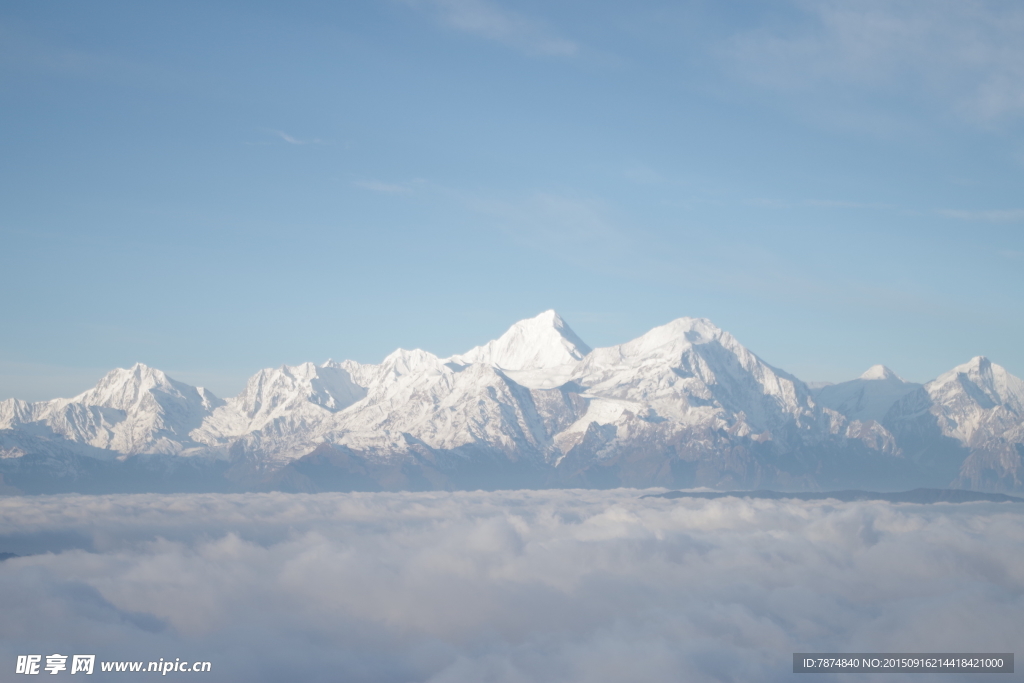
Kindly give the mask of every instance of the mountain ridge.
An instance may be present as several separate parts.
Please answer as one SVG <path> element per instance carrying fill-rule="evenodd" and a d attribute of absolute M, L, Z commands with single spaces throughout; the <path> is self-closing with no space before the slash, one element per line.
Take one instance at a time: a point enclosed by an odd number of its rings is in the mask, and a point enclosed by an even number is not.
<path fill-rule="evenodd" d="M 203 478 L 194 472 L 209 470 L 215 486 L 244 491 L 278 487 L 314 490 L 325 485 L 361 488 L 446 488 L 524 486 L 708 486 L 714 488 L 779 486 L 812 489 L 831 486 L 902 485 L 1024 491 L 1024 382 L 980 356 L 923 385 L 906 382 L 885 366 L 874 366 L 855 380 L 814 389 L 790 374 L 769 364 L 705 318 L 679 318 L 622 344 L 592 350 L 554 310 L 516 323 L 497 339 L 446 359 L 419 349 L 394 351 L 377 364 L 331 361 L 259 370 L 238 395 L 224 400 L 142 364 L 109 372 L 95 387 L 73 398 L 31 403 L 10 399 L 0 402 L 0 474 L 11 488 L 31 470 L 35 481 L 45 481 L 48 466 L 55 477 L 100 476 L 89 460 L 130 462 L 135 476 Z"/>

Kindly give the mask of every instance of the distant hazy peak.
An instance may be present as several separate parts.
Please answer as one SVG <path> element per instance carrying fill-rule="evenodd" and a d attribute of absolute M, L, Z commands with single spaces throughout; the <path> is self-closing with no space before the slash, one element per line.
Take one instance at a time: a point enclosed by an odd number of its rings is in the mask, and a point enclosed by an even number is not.
<path fill-rule="evenodd" d="M 534 317 L 517 322 L 497 339 L 472 349 L 464 354 L 451 357 L 452 361 L 460 363 L 484 363 L 513 371 L 552 368 L 574 363 L 590 353 L 591 349 L 554 310 L 548 310 Z"/>
<path fill-rule="evenodd" d="M 866 380 L 885 380 L 896 379 L 902 382 L 905 381 L 890 369 L 883 365 L 878 364 L 872 366 L 861 375 L 860 375 L 859 379 Z"/>
<path fill-rule="evenodd" d="M 823 387 L 816 392 L 816 401 L 823 406 L 835 410 L 853 420 L 874 420 L 880 423 L 893 404 L 922 385 L 905 381 L 884 365 L 874 365 L 856 379 L 841 383 Z"/>

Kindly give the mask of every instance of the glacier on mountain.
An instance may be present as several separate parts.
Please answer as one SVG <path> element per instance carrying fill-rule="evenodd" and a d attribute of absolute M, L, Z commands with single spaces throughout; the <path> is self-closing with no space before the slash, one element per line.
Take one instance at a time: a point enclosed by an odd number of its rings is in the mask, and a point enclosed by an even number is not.
<path fill-rule="evenodd" d="M 769 365 L 705 318 L 681 318 L 618 346 L 590 349 L 553 310 L 517 323 L 496 340 L 446 359 L 418 349 L 395 351 L 378 364 L 327 361 L 258 371 L 239 395 L 223 401 L 204 389 L 182 384 L 143 364 L 112 371 L 94 388 L 73 398 L 31 403 L 11 399 L 0 403 L 0 491 L 44 489 L 49 470 L 67 486 L 103 490 L 103 478 L 132 475 L 117 490 L 151 486 L 236 490 L 269 489 L 306 490 L 644 486 L 801 489 L 922 485 L 1021 490 L 1024 383 L 987 359 L 977 358 L 923 386 L 906 382 L 881 365 L 873 367 L 856 380 L 813 390 L 794 376 Z"/>

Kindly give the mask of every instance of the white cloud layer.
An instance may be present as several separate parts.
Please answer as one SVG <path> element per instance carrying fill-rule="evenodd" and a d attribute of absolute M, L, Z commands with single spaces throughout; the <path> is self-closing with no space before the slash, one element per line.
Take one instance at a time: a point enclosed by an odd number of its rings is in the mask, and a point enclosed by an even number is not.
<path fill-rule="evenodd" d="M 0 562 L 0 677 L 7 681 L 17 654 L 96 654 L 99 660 L 189 659 L 213 662 L 207 681 L 588 681 L 789 681 L 793 651 L 1024 651 L 1020 619 L 1024 605 L 1024 507 L 1010 504 L 908 505 L 751 500 L 642 500 L 636 490 L 463 493 L 67 496 L 0 498 L 0 550 L 26 555 Z M 849 683 L 867 679 L 848 674 L 836 679 Z"/>

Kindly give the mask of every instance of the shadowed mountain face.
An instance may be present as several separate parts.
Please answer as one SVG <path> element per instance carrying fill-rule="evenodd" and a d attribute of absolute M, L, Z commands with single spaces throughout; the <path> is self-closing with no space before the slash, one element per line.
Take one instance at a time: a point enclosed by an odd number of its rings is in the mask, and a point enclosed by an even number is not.
<path fill-rule="evenodd" d="M 852 487 L 888 490 L 921 486 L 1021 491 L 1024 383 L 984 358 L 976 358 L 923 386 L 907 383 L 880 365 L 855 380 L 813 391 L 800 380 L 769 365 L 706 319 L 681 318 L 618 346 L 590 349 L 553 310 L 515 324 L 501 338 L 445 359 L 421 350 L 397 350 L 377 365 L 330 361 L 259 371 L 239 396 L 224 400 L 142 365 L 109 373 L 97 387 L 74 398 L 35 403 L 11 400 L 0 403 L 0 492 L 136 490 L 405 490 L 478 488 L 651 486 L 809 490 Z"/>

